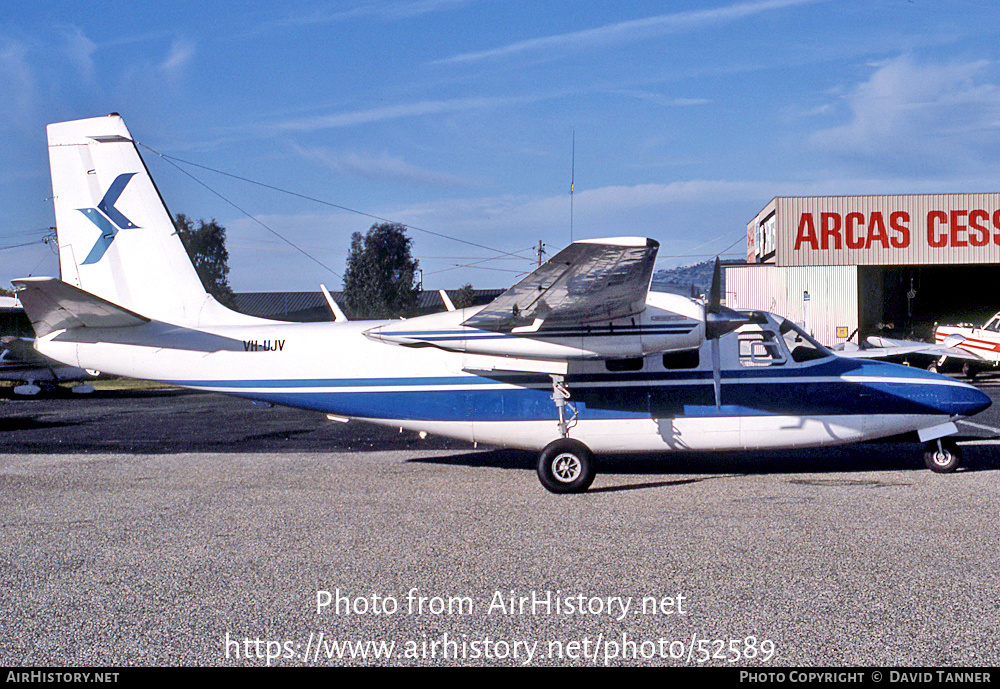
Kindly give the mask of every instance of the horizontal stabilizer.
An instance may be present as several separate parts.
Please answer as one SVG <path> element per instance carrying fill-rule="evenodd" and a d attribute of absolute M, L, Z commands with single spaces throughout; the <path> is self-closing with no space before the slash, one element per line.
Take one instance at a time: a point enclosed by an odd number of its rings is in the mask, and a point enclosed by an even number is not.
<path fill-rule="evenodd" d="M 39 338 L 56 331 L 80 328 L 107 328 L 136 326 L 148 323 L 149 319 L 57 279 L 48 277 L 18 279 L 12 282 L 19 287 L 18 296 Z"/>

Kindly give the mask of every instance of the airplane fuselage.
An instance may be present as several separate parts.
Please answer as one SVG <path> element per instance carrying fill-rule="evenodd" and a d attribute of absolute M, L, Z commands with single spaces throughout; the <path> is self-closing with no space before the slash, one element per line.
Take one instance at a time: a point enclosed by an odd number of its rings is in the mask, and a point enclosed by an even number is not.
<path fill-rule="evenodd" d="M 886 364 L 838 358 L 788 322 L 764 313 L 741 314 L 722 306 L 719 261 L 706 301 L 649 291 L 659 243 L 649 237 L 611 237 L 573 241 L 486 306 L 400 321 L 291 324 L 258 319 L 229 310 L 207 294 L 121 116 L 49 124 L 47 131 L 60 261 L 60 278 L 36 277 L 15 281 L 42 353 L 70 365 L 261 400 L 479 442 L 538 450 L 538 479 L 554 493 L 586 491 L 595 476 L 594 453 L 698 449 L 723 450 L 812 446 L 857 441 L 914 431 L 925 445 L 925 462 L 936 472 L 954 471 L 960 464 L 953 420 L 984 410 L 990 399 L 971 386 L 944 377 Z"/>
<path fill-rule="evenodd" d="M 382 342 L 365 334 L 386 323 L 360 321 L 344 323 L 279 323 L 211 328 L 200 333 L 201 341 L 188 329 L 178 329 L 177 340 L 184 348 L 172 347 L 169 327 L 157 323 L 131 328 L 85 328 L 54 333 L 39 341 L 39 349 L 56 359 L 109 372 L 324 412 L 333 415 L 490 444 L 536 450 L 561 437 L 551 375 L 535 362 L 505 358 L 495 370 L 483 372 L 483 356 L 426 346 L 410 347 Z M 846 359 L 819 352 L 798 362 L 788 334 L 774 317 L 758 314 L 757 322 L 720 338 L 720 405 L 715 400 L 709 341 L 698 349 L 614 360 L 596 359 L 569 362 L 563 376 L 574 415 L 568 434 L 598 453 L 686 450 L 731 450 L 815 446 L 859 441 L 933 427 L 986 408 L 989 398 L 969 385 L 914 369 L 886 363 Z M 302 376 L 302 361 L 310 362 L 308 378 Z"/>

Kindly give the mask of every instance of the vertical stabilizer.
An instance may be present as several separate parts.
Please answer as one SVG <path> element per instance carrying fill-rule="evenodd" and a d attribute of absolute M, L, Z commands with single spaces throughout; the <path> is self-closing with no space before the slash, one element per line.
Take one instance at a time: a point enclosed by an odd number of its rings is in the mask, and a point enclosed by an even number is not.
<path fill-rule="evenodd" d="M 113 303 L 150 318 L 172 323 L 196 325 L 242 323 L 255 320 L 224 308 L 206 292 L 173 226 L 172 220 L 120 115 L 49 124 L 47 131 L 62 280 Z"/>

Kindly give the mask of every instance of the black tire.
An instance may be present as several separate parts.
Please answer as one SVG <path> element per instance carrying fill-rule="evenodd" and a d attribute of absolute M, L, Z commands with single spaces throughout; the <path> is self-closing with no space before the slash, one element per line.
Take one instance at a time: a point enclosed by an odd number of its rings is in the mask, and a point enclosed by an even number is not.
<path fill-rule="evenodd" d="M 979 368 L 973 364 L 969 362 L 965 362 L 962 367 L 962 371 L 964 376 L 969 380 L 974 380 L 979 372 Z"/>
<path fill-rule="evenodd" d="M 938 365 L 935 363 L 933 363 L 928 366 L 926 370 L 933 373 L 937 373 L 938 371 Z"/>
<path fill-rule="evenodd" d="M 960 448 L 954 440 L 944 438 L 931 441 L 925 446 L 924 459 L 926 466 L 932 471 L 938 473 L 951 473 L 957 470 L 961 464 L 962 456 Z"/>
<path fill-rule="evenodd" d="M 554 441 L 545 447 L 539 456 L 537 472 L 541 484 L 549 491 L 555 493 L 577 493 L 586 491 L 594 480 L 596 473 L 594 456 L 587 446 L 576 440 L 564 438 Z"/>

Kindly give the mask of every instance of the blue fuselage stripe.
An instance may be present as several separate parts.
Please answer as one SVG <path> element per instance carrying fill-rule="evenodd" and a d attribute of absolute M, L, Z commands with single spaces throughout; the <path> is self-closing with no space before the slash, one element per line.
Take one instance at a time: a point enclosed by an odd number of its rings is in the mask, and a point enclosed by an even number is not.
<path fill-rule="evenodd" d="M 775 415 L 818 416 L 885 414 L 971 414 L 982 408 L 982 392 L 946 381 L 909 380 L 904 368 L 890 378 L 873 376 L 862 382 L 840 379 L 822 366 L 777 371 L 773 368 L 722 372 L 722 409 L 716 407 L 711 371 L 698 371 L 575 375 L 565 378 L 581 419 L 604 419 Z M 174 381 L 177 385 L 215 390 L 291 406 L 308 408 L 351 417 L 449 421 L 518 421 L 555 419 L 556 411 L 548 376 L 528 374 L 497 374 L 496 379 L 474 376 L 408 378 L 257 380 L 194 380 Z M 870 373 L 869 369 L 850 372 L 854 376 Z"/>

